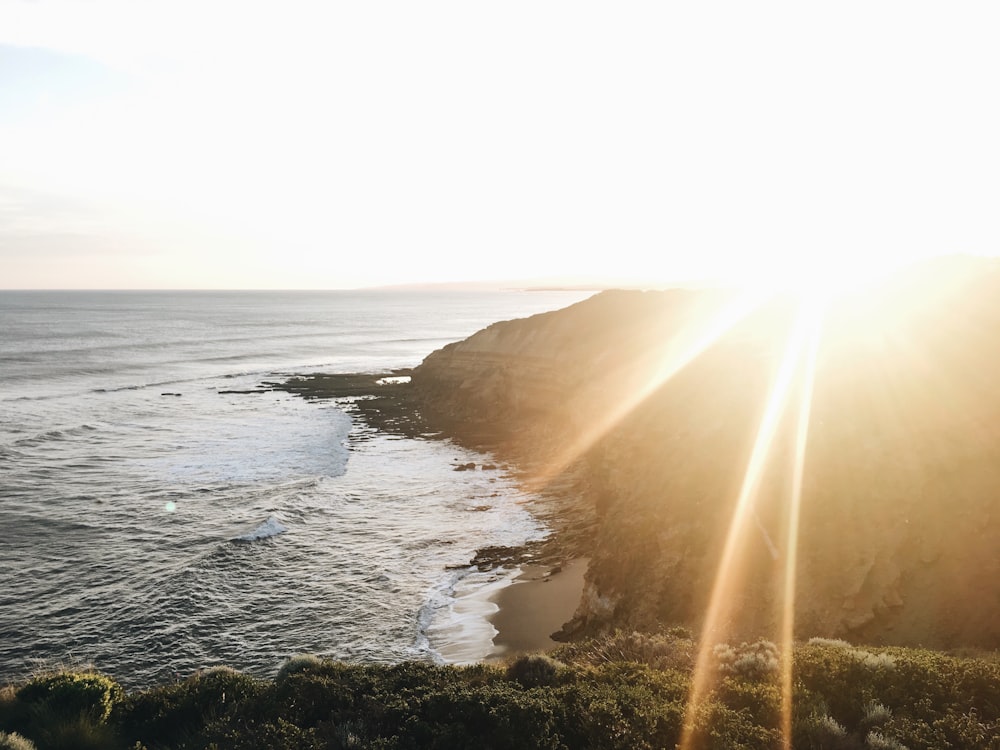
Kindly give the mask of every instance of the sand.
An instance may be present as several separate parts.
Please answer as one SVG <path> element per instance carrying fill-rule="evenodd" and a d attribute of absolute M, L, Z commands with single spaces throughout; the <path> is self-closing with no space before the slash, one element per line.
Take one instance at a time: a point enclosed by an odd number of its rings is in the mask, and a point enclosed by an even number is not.
<path fill-rule="evenodd" d="M 520 653 L 550 650 L 558 645 L 550 636 L 572 617 L 580 602 L 588 560 L 583 557 L 566 562 L 558 572 L 551 573 L 548 566 L 524 565 L 518 578 L 512 584 L 493 593 L 490 598 L 500 609 L 489 618 L 498 633 L 494 639 L 494 649 L 487 659 L 499 659 Z"/>

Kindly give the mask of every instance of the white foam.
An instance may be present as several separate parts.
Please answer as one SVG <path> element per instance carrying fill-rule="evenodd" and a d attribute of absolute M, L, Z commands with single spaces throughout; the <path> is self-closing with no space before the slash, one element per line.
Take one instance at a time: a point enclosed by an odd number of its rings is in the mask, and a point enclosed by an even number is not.
<path fill-rule="evenodd" d="M 477 663 L 485 659 L 493 650 L 493 641 L 498 632 L 488 618 L 498 611 L 498 606 L 492 599 L 496 592 L 511 584 L 521 571 L 517 569 L 482 572 L 472 566 L 453 579 L 453 583 L 439 591 L 439 596 L 432 598 L 428 621 L 423 628 L 428 647 L 435 660 L 440 663 L 461 665 Z"/>
<path fill-rule="evenodd" d="M 260 540 L 275 536 L 289 530 L 275 516 L 271 516 L 266 521 L 255 528 L 252 532 L 233 538 L 232 541 L 237 542 L 251 542 Z"/>
<path fill-rule="evenodd" d="M 167 415 L 163 439 L 172 441 L 170 450 L 150 451 L 134 458 L 143 471 L 160 477 L 172 486 L 222 482 L 243 484 L 279 482 L 304 476 L 340 476 L 347 470 L 349 451 L 345 442 L 352 426 L 351 417 L 332 404 L 315 405 L 293 396 L 278 396 L 268 402 L 241 395 L 220 397 L 213 391 L 196 392 L 188 390 L 192 401 L 189 416 L 178 418 L 176 402 L 155 403 L 154 408 Z M 235 390 L 248 385 L 238 381 L 226 384 Z"/>

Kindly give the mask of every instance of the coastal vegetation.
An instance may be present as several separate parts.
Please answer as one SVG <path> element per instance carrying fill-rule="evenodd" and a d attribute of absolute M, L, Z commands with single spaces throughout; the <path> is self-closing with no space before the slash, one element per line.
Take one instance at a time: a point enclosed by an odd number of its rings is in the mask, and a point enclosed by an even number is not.
<path fill-rule="evenodd" d="M 413 662 L 391 665 L 348 664 L 297 656 L 281 668 L 274 679 L 263 679 L 226 668 L 211 668 L 174 683 L 127 692 L 109 676 L 83 671 L 41 674 L 0 691 L 0 748 L 49 750 L 100 748 L 128 750 L 262 748 L 674 748 L 689 721 L 690 748 L 781 748 L 782 694 L 779 677 L 782 653 L 771 643 L 715 644 L 713 667 L 719 680 L 694 711 L 687 711 L 697 644 L 681 629 L 651 634 L 620 632 L 569 644 L 548 655 L 525 655 L 503 664 L 450 667 Z M 955 655 L 921 649 L 860 647 L 828 638 L 797 644 L 793 653 L 792 746 L 803 750 L 1000 749 L 1000 659 L 997 654 Z"/>

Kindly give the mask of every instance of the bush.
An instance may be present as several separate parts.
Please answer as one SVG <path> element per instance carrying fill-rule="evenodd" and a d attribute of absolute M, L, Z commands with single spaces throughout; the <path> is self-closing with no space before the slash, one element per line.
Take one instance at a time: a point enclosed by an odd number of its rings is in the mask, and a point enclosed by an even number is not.
<path fill-rule="evenodd" d="M 56 716 L 71 719 L 84 716 L 98 722 L 106 721 L 116 703 L 121 700 L 124 694 L 120 685 L 110 678 L 96 673 L 82 673 L 64 672 L 33 678 L 16 692 L 16 698 L 19 703 Z"/>
<path fill-rule="evenodd" d="M 538 689 L 524 691 L 505 681 L 475 689 L 453 684 L 427 694 L 414 704 L 401 707 L 404 713 L 393 716 L 395 726 L 392 733 L 398 735 L 400 747 L 441 748 L 469 747 L 520 750 L 524 748 L 562 748 L 564 744 L 560 738 L 556 711 L 558 704 L 554 691 Z"/>
<path fill-rule="evenodd" d="M 798 750 L 859 750 L 860 745 L 854 738 L 849 735 L 845 727 L 827 714 L 814 714 L 809 716 L 804 720 L 796 723 L 793 732 L 793 746 Z"/>
<path fill-rule="evenodd" d="M 115 718 L 127 736 L 134 740 L 161 745 L 171 745 L 186 737 L 199 734 L 208 726 L 226 722 L 241 713 L 255 714 L 266 689 L 263 682 L 226 667 L 217 667 L 197 673 L 185 681 L 133 694 L 123 701 Z"/>
<path fill-rule="evenodd" d="M 314 655 L 303 654 L 290 657 L 279 669 L 275 678 L 275 684 L 282 684 L 289 675 L 301 672 L 313 670 L 317 669 L 323 665 L 323 661 Z"/>
<path fill-rule="evenodd" d="M 973 711 L 953 711 L 935 719 L 928 719 L 923 711 L 924 716 L 894 717 L 886 727 L 899 742 L 909 748 L 976 748 L 976 750 L 1000 750 L 1000 720 L 981 717 Z"/>
<path fill-rule="evenodd" d="M 719 644 L 714 647 L 713 652 L 719 671 L 724 674 L 730 674 L 753 680 L 760 680 L 776 676 L 779 671 L 779 654 L 777 646 L 769 641 L 761 639 L 752 643 L 743 643 L 737 647 L 733 647 L 726 644 Z"/>
<path fill-rule="evenodd" d="M 34 743 L 22 736 L 16 733 L 7 733 L 0 730 L 0 750 L 36 750 Z"/>
<path fill-rule="evenodd" d="M 866 703 L 863 708 L 863 715 L 860 724 L 861 731 L 868 731 L 880 728 L 886 724 L 892 717 L 892 711 L 880 702 L 872 700 Z"/>
<path fill-rule="evenodd" d="M 815 638 L 808 645 L 799 647 L 795 653 L 793 672 L 800 690 L 808 691 L 822 701 L 827 708 L 828 714 L 845 727 L 849 734 L 857 732 L 864 717 L 866 704 L 876 701 L 890 709 L 896 706 L 890 685 L 898 681 L 901 675 L 895 668 L 895 660 L 890 656 L 863 650 L 838 641 L 819 641 Z M 909 690 L 920 689 L 915 684 Z"/>
<path fill-rule="evenodd" d="M 17 712 L 17 700 L 15 687 L 10 685 L 0 687 L 0 730 L 8 726 Z"/>
<path fill-rule="evenodd" d="M 610 635 L 564 645 L 554 651 L 553 656 L 567 663 L 597 665 L 609 663 L 631 662 L 648 665 L 660 669 L 674 669 L 685 671 L 692 669 L 695 661 L 695 643 L 686 629 L 674 627 L 663 633 L 647 633 L 616 631 Z"/>
<path fill-rule="evenodd" d="M 759 724 L 766 727 L 775 727 L 780 726 L 782 702 L 781 690 L 778 685 L 730 677 L 725 677 L 716 692 L 716 697 L 727 707 L 737 711 L 744 710 Z"/>
<path fill-rule="evenodd" d="M 107 676 L 89 672 L 62 672 L 36 676 L 11 693 L 5 689 L 0 722 L 5 730 L 12 730 L 31 741 L 43 750 L 83 750 L 113 746 L 116 740 L 114 729 L 106 724 L 113 711 L 123 698 L 124 692 L 116 682 Z"/>
<path fill-rule="evenodd" d="M 704 750 L 778 748 L 782 699 L 773 644 L 760 641 L 716 651 L 717 683 L 689 718 L 685 711 L 691 684 L 691 669 L 658 669 L 636 659 L 654 656 L 664 644 L 669 659 L 690 643 L 666 634 L 647 636 L 617 634 L 563 647 L 556 653 L 577 655 L 569 664 L 545 655 L 522 656 L 503 668 L 488 663 L 456 668 L 413 662 L 390 665 L 352 665 L 301 656 L 288 661 L 274 681 L 259 680 L 226 668 L 209 669 L 183 681 L 127 695 L 109 678 L 89 672 L 39 676 L 17 687 L 0 688 L 0 730 L 19 734 L 0 735 L 0 748 L 34 746 L 41 750 L 198 748 L 202 750 L 311 750 L 358 747 L 400 750 L 407 748 L 626 748 L 640 750 L 677 746 L 686 717 L 691 719 L 694 746 Z M 1000 750 L 1000 661 L 985 659 L 963 659 L 925 650 L 860 648 L 841 642 L 817 641 L 794 650 L 792 743 L 796 750 L 886 750 L 948 748 Z M 594 666 L 583 655 L 599 656 Z M 612 660 L 615 650 L 629 658 Z"/>
<path fill-rule="evenodd" d="M 688 688 L 687 682 L 676 672 L 658 672 L 633 663 L 607 666 L 591 672 L 577 671 L 575 680 L 558 689 L 559 728 L 563 743 L 568 747 L 625 748 L 644 749 L 674 747 L 680 737 Z"/>
<path fill-rule="evenodd" d="M 874 731 L 868 734 L 866 741 L 867 747 L 873 750 L 908 750 L 905 746 L 893 738 L 884 735 L 880 732 Z"/>
<path fill-rule="evenodd" d="M 921 649 L 889 648 L 859 648 L 843 642 L 815 639 L 795 651 L 796 700 L 805 695 L 822 704 L 826 712 L 844 727 L 853 747 L 970 748 L 1000 749 L 1000 667 L 991 659 L 966 659 Z M 803 744 L 807 748 L 823 745 Z"/>
<path fill-rule="evenodd" d="M 509 665 L 506 672 L 508 679 L 515 681 L 527 688 L 542 686 L 550 686 L 555 684 L 559 672 L 563 665 L 550 657 L 540 654 L 533 654 L 519 657 Z"/>
<path fill-rule="evenodd" d="M 72 719 L 50 722 L 43 722 L 39 728 L 31 734 L 40 750 L 105 750 L 118 746 L 117 736 L 112 727 L 95 721 L 88 717 L 82 715 Z"/>
<path fill-rule="evenodd" d="M 780 747 L 780 731 L 773 727 L 764 727 L 754 722 L 747 711 L 735 711 L 716 701 L 710 700 L 704 702 L 695 713 L 692 729 L 693 746 L 705 750 L 730 750 L 737 747 L 743 750 L 773 750 Z"/>

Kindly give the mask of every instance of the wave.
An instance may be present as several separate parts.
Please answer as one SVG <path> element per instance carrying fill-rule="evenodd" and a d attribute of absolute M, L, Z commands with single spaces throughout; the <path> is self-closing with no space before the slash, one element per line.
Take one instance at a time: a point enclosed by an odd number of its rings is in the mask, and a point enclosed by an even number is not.
<path fill-rule="evenodd" d="M 47 363 L 54 357 L 72 359 L 90 355 L 112 354 L 120 352 L 163 352 L 180 349 L 186 351 L 194 345 L 207 352 L 217 350 L 220 345 L 248 343 L 254 344 L 242 355 L 258 357 L 265 348 L 264 343 L 281 343 L 291 340 L 301 341 L 315 339 L 319 345 L 331 337 L 329 331 L 320 329 L 297 332 L 289 330 L 280 330 L 264 335 L 259 334 L 221 336 L 203 335 L 193 339 L 189 337 L 170 337 L 164 336 L 148 340 L 122 338 L 112 343 L 97 343 L 87 346 L 75 345 L 80 340 L 88 340 L 87 332 L 79 332 L 72 339 L 74 345 L 40 347 L 5 353 L 0 357 L 0 363 Z M 241 328 L 254 328 L 246 323 L 241 321 Z M 100 337 L 100 331 L 89 334 L 94 337 Z M 116 361 L 117 357 L 111 356 L 110 361 Z M 273 323 L 263 326 L 273 328 Z M 37 343 L 38 339 L 33 337 L 32 342 Z"/>
<path fill-rule="evenodd" d="M 436 336 L 403 337 L 391 338 L 386 338 L 382 343 L 394 344 L 405 343 L 423 343 L 446 342 L 456 340 L 452 337 L 446 336 Z"/>
<path fill-rule="evenodd" d="M 418 610 L 416 619 L 417 630 L 414 651 L 424 656 L 428 656 L 435 664 L 442 665 L 446 663 L 444 657 L 431 646 L 429 632 L 439 612 L 447 608 L 454 600 L 453 596 L 455 588 L 459 580 L 473 570 L 471 566 L 460 571 L 451 572 L 428 592 L 427 598 L 422 606 Z"/>
<path fill-rule="evenodd" d="M 6 460 L 17 461 L 23 459 L 25 455 L 24 451 L 17 450 L 13 445 L 0 445 L 0 460 Z"/>
<path fill-rule="evenodd" d="M 18 438 L 9 445 L 19 447 L 30 447 L 50 442 L 65 440 L 99 430 L 99 427 L 87 424 L 83 424 L 75 427 L 62 429 L 55 429 L 36 434 L 29 437 Z"/>
<path fill-rule="evenodd" d="M 162 380 L 155 380 L 108 387 L 84 388 L 58 392 L 33 393 L 11 397 L 0 397 L 0 402 L 45 401 L 56 399 L 72 399 L 84 394 L 110 394 L 128 391 L 135 391 L 172 385 L 195 383 L 212 379 L 211 377 L 199 376 Z M 67 374 L 67 379 L 82 375 L 102 375 L 113 372 L 122 372 L 110 367 L 102 371 L 82 370 Z M 37 374 L 29 373 L 22 376 L 17 375 L 5 376 L 6 381 L 37 381 Z M 59 378 L 52 381 L 57 383 Z M 257 373 L 248 373 L 252 375 Z"/>
<path fill-rule="evenodd" d="M 148 388 L 152 388 L 165 386 L 197 382 L 206 379 L 203 377 L 184 378 L 152 381 L 141 383 L 124 385 L 112 387 L 101 387 L 88 390 L 91 393 L 113 393 L 134 390 L 142 390 Z"/>
<path fill-rule="evenodd" d="M 435 664 L 469 664 L 484 660 L 493 650 L 493 640 L 497 633 L 489 618 L 499 609 L 491 598 L 497 591 L 512 584 L 521 568 L 480 571 L 474 565 L 452 572 L 432 589 L 427 600 L 417 613 L 417 637 L 414 650 L 429 657 Z"/>
<path fill-rule="evenodd" d="M 249 543 L 273 537 L 285 532 L 289 529 L 279 521 L 278 517 L 270 516 L 266 521 L 258 526 L 252 531 L 246 534 L 232 538 L 230 541 L 237 543 Z"/>

